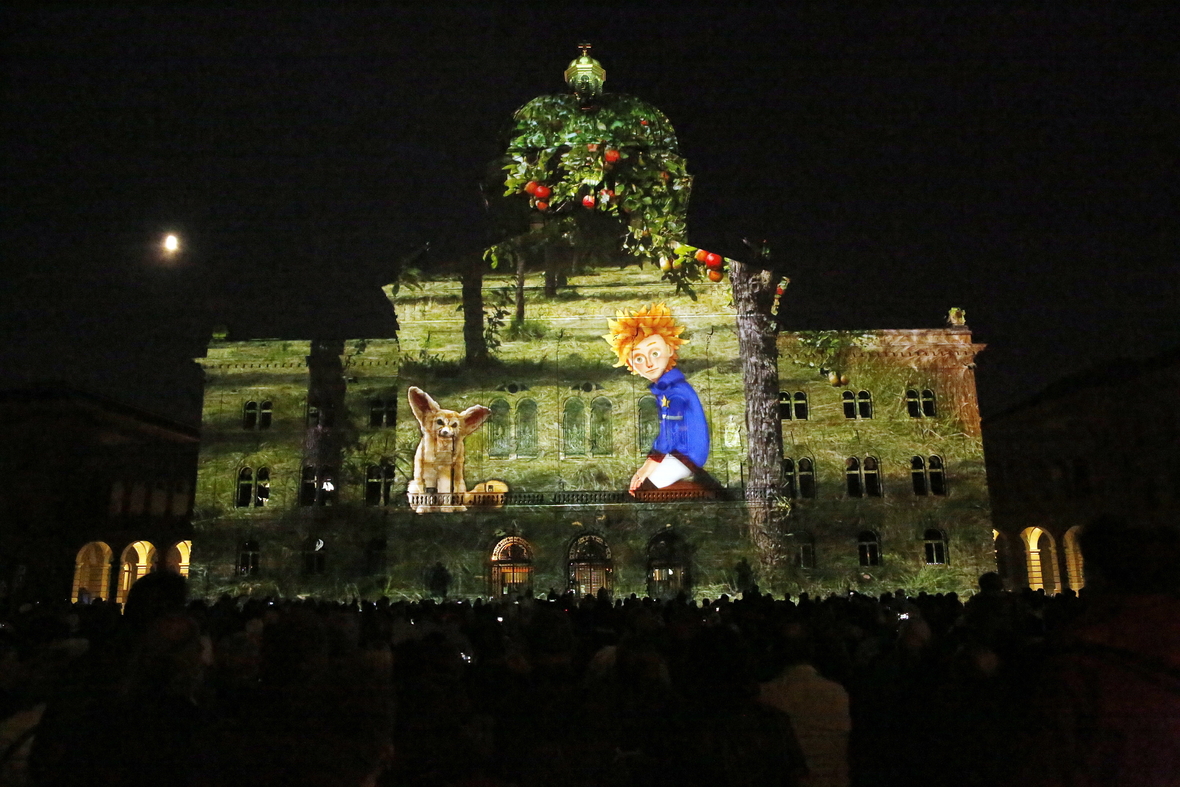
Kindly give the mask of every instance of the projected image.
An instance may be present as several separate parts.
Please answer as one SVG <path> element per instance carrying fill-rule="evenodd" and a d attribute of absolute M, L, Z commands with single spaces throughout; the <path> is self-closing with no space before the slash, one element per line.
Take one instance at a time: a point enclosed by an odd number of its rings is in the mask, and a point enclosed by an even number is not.
<path fill-rule="evenodd" d="M 618 358 L 617 366 L 623 366 L 650 383 L 649 390 L 656 400 L 659 417 L 659 430 L 647 458 L 632 477 L 628 489 L 640 500 L 647 491 L 670 489 L 688 491 L 715 488 L 716 484 L 704 469 L 709 454 L 710 444 L 708 425 L 699 396 L 677 365 L 680 348 L 688 341 L 682 337 L 686 327 L 677 323 L 666 303 L 647 305 L 635 311 L 620 310 L 615 320 L 609 321 L 609 333 L 603 337 L 611 346 Z"/>
<path fill-rule="evenodd" d="M 414 458 L 414 474 L 407 490 L 410 503 L 417 513 L 465 511 L 466 488 L 464 439 L 477 429 L 491 413 L 488 407 L 476 405 L 459 412 L 442 408 L 428 393 L 412 385 L 408 390 L 408 399 L 422 434 Z"/>

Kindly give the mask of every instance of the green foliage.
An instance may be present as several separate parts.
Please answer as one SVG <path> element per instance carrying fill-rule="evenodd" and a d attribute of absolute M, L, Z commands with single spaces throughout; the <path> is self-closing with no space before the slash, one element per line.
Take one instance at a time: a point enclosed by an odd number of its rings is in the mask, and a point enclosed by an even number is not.
<path fill-rule="evenodd" d="M 855 349 L 863 347 L 870 335 L 851 331 L 801 331 L 794 334 L 795 339 L 801 350 L 797 362 L 802 362 L 816 369 L 821 374 L 831 370 L 843 370 L 847 365 L 850 352 Z"/>
<path fill-rule="evenodd" d="M 656 263 L 677 258 L 676 248 L 686 239 L 686 215 L 692 180 L 679 153 L 673 129 L 660 111 L 628 95 L 605 94 L 595 106 L 586 109 L 574 94 L 559 94 L 536 98 L 516 112 L 504 159 L 504 195 L 509 199 L 527 200 L 533 210 L 529 228 L 523 236 L 519 233 L 488 249 L 485 257 L 494 268 L 514 258 L 531 239 L 562 240 L 574 247 L 595 241 L 582 218 L 597 212 L 614 218 L 617 229 L 605 233 L 613 247 L 631 257 Z M 676 269 L 664 264 L 665 278 L 676 283 L 679 291 L 691 291 L 690 280 L 700 278 L 699 266 L 693 261 Z M 539 184 L 550 192 L 540 196 L 528 193 L 530 184 Z M 583 202 L 592 199 L 589 209 Z"/>
<path fill-rule="evenodd" d="M 508 316 L 511 312 L 512 292 L 505 288 L 497 291 L 495 299 L 489 308 L 485 308 L 484 315 L 485 320 L 484 337 L 485 345 L 489 353 L 494 353 L 502 344 L 500 335 L 506 324 Z"/>
<path fill-rule="evenodd" d="M 442 355 L 435 353 L 431 353 L 425 349 L 420 349 L 416 356 L 403 358 L 399 366 L 399 375 L 412 380 L 417 378 L 435 376 L 450 376 L 446 373 L 452 371 L 457 372 L 459 367 L 459 361 L 444 359 Z"/>
<path fill-rule="evenodd" d="M 512 323 L 505 332 L 505 337 L 511 341 L 536 341 L 544 339 L 548 333 L 548 329 L 544 322 L 532 320 L 526 320 L 519 323 Z"/>

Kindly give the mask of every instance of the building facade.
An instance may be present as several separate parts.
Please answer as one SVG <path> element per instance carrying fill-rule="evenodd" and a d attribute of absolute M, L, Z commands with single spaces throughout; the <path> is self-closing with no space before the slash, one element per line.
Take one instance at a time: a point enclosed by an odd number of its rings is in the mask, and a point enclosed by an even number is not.
<path fill-rule="evenodd" d="M 1063 379 L 1027 401 L 988 419 L 986 426 L 988 469 L 992 482 L 997 560 L 1008 587 L 1042 589 L 1051 594 L 1085 587 L 1084 562 L 1077 541 L 1085 525 L 1104 513 L 1127 519 L 1132 539 L 1136 526 L 1174 526 L 1180 516 L 1180 474 L 1172 457 L 1180 440 L 1180 416 L 1165 404 L 1168 392 L 1180 389 L 1180 353 L 1174 351 L 1142 361 L 1118 361 Z"/>
<path fill-rule="evenodd" d="M 683 590 L 706 596 L 738 591 L 754 581 L 778 591 L 907 588 L 966 589 L 995 565 L 973 368 L 978 346 L 964 324 L 929 330 L 784 333 L 778 341 L 784 484 L 772 493 L 776 525 L 774 555 L 759 553 L 748 533 L 745 399 L 733 308 L 727 282 L 702 284 L 694 298 L 672 294 L 655 269 L 632 266 L 571 276 L 558 294 L 547 295 L 540 274 L 528 281 L 528 315 L 523 327 L 493 329 L 494 358 L 477 368 L 465 363 L 460 283 L 449 277 L 388 293 L 401 325 L 397 339 L 310 341 L 213 339 L 203 359 L 206 383 L 195 513 L 194 589 L 205 594 L 240 592 L 347 596 L 422 595 L 448 576 L 453 595 L 501 595 L 522 590 L 670 594 Z M 629 482 L 660 434 L 660 406 L 647 381 L 621 367 L 604 336 L 619 310 L 636 310 L 658 297 L 685 329 L 676 364 L 699 398 L 708 428 L 707 487 L 629 493 Z M 466 496 L 411 494 L 421 430 L 407 399 L 412 385 L 454 413 L 487 407 L 486 420 L 464 440 Z M 496 293 L 514 280 L 488 277 L 484 292 Z"/>
<path fill-rule="evenodd" d="M 161 568 L 187 575 L 192 534 L 191 519 L 199 437 L 195 429 L 113 401 L 60 385 L 0 393 L 6 414 L 0 461 L 7 482 L 0 490 L 0 596 L 15 602 L 53 598 L 124 600 L 132 583 L 142 575 Z"/>

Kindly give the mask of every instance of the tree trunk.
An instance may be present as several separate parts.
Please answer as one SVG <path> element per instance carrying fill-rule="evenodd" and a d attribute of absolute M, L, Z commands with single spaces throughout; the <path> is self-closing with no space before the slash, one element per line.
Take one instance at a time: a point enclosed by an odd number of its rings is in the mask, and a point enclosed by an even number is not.
<path fill-rule="evenodd" d="M 469 365 L 476 365 L 486 362 L 489 356 L 484 330 L 484 313 L 482 291 L 483 276 L 481 264 L 477 261 L 467 266 L 461 277 L 464 324 L 463 330 L 465 347 L 465 362 Z"/>
<path fill-rule="evenodd" d="M 777 329 L 772 310 L 778 278 L 776 272 L 735 261 L 731 265 L 730 275 L 737 314 L 739 348 L 746 394 L 747 464 L 747 500 L 750 534 L 764 564 L 773 564 L 778 556 L 774 502 L 781 484 L 782 432 L 778 412 Z"/>
<path fill-rule="evenodd" d="M 513 324 L 519 326 L 523 325 L 525 318 L 525 276 L 526 262 L 524 253 L 518 252 L 516 255 L 516 264 L 515 303 L 515 311 L 513 320 Z"/>

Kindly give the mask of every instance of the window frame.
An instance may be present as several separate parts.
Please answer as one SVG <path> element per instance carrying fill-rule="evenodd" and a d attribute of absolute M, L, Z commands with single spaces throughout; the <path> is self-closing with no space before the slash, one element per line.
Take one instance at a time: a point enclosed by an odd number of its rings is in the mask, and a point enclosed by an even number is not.
<path fill-rule="evenodd" d="M 867 530 L 857 534 L 858 562 L 860 567 L 864 568 L 879 567 L 882 563 L 882 553 L 879 535 L 875 531 Z"/>
<path fill-rule="evenodd" d="M 949 565 L 949 546 L 946 532 L 937 528 L 927 528 L 923 533 L 925 566 L 944 566 Z"/>

